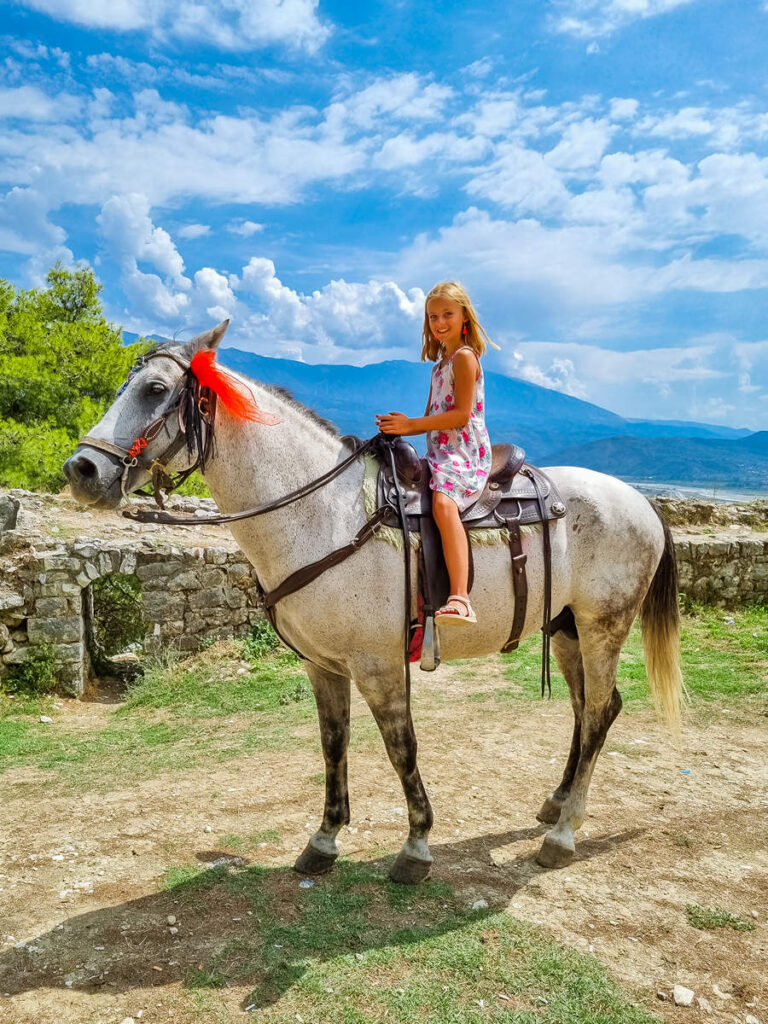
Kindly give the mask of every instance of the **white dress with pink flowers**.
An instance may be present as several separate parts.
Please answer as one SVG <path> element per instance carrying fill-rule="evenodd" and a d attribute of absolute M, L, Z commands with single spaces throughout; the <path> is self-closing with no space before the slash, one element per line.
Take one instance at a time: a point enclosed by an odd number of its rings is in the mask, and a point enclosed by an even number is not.
<path fill-rule="evenodd" d="M 480 375 L 476 382 L 473 406 L 469 421 L 464 427 L 427 432 L 427 457 L 431 472 L 430 488 L 434 491 L 440 491 L 451 497 L 462 511 L 476 501 L 485 485 L 490 470 L 492 458 L 490 442 L 484 419 L 484 376 L 480 367 Z M 434 366 L 431 379 L 430 416 L 445 412 L 454 408 L 453 356 L 446 361 Z"/>

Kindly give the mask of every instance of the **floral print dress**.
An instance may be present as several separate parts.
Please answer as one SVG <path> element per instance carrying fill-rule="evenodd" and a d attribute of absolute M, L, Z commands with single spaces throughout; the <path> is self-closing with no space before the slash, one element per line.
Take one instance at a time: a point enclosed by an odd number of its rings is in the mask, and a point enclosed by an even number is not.
<path fill-rule="evenodd" d="M 480 375 L 476 382 L 473 406 L 469 421 L 464 427 L 427 432 L 427 456 L 431 474 L 430 486 L 433 491 L 440 491 L 451 497 L 462 511 L 475 502 L 483 489 L 490 471 L 492 458 L 490 441 L 484 418 L 484 375 L 480 367 Z M 429 414 L 434 415 L 451 410 L 454 406 L 453 356 L 443 363 L 437 363 L 432 370 Z"/>

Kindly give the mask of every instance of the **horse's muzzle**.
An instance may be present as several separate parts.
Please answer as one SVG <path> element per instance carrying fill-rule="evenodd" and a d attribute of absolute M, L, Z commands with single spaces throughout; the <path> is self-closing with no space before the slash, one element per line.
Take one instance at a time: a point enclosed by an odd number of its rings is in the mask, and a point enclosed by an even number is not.
<path fill-rule="evenodd" d="M 105 509 L 114 509 L 118 504 L 121 497 L 120 479 L 124 468 L 106 454 L 82 445 L 64 464 L 63 471 L 70 485 L 71 492 L 76 501 L 82 504 Z"/>

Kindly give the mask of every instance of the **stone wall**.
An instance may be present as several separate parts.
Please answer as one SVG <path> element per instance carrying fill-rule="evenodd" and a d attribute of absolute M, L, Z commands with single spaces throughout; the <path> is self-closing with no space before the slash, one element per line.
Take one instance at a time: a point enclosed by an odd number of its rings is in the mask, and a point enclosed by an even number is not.
<path fill-rule="evenodd" d="M 135 577 L 140 581 L 142 615 L 146 625 L 145 651 L 153 654 L 169 648 L 184 652 L 197 651 L 203 639 L 245 634 L 261 616 L 255 572 L 227 534 L 227 546 L 208 543 L 185 546 L 165 542 L 156 536 L 138 537 L 124 531 L 129 524 L 121 523 L 123 536 L 62 539 L 0 530 L 0 645 L 2 674 L 25 660 L 34 646 L 51 645 L 59 666 L 58 671 L 62 686 L 81 693 L 90 673 L 85 610 L 89 586 L 96 580 L 115 572 Z"/>
<path fill-rule="evenodd" d="M 768 604 L 768 537 L 762 536 L 732 538 L 712 535 L 708 537 L 676 536 L 675 543 L 681 592 L 696 601 L 732 608 L 747 604 Z"/>
<path fill-rule="evenodd" d="M 226 529 L 199 526 L 177 529 L 131 523 L 112 514 L 87 511 L 65 498 L 12 491 L 0 496 L 0 676 L 25 660 L 33 649 L 47 643 L 54 649 L 62 685 L 81 693 L 91 670 L 86 631 L 88 599 L 93 581 L 117 572 L 136 578 L 140 582 L 142 615 L 146 626 L 145 648 L 150 654 L 170 649 L 193 653 L 205 638 L 245 634 L 261 616 L 255 574 Z M 764 524 L 765 510 L 759 511 L 756 529 L 731 511 L 714 513 L 716 525 L 703 527 L 698 512 L 694 526 L 685 526 L 683 511 L 676 506 L 672 517 L 682 591 L 693 599 L 732 608 L 745 603 L 768 603 L 768 523 Z M 174 499 L 173 510 L 203 516 L 214 508 L 211 501 Z M 710 528 L 710 534 L 692 532 Z M 715 517 L 729 516 L 724 523 Z"/>

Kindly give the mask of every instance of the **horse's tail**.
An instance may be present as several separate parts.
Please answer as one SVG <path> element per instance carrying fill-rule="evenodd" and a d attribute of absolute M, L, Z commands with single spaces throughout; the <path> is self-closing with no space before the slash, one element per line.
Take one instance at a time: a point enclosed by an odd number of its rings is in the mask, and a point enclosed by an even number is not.
<path fill-rule="evenodd" d="M 679 732 L 684 685 L 680 659 L 680 620 L 678 602 L 678 575 L 674 544 L 669 527 L 663 518 L 658 507 L 654 505 L 654 509 L 659 517 L 664 531 L 664 549 L 658 566 L 641 608 L 642 634 L 647 674 L 652 695 L 665 720 L 674 732 Z"/>

